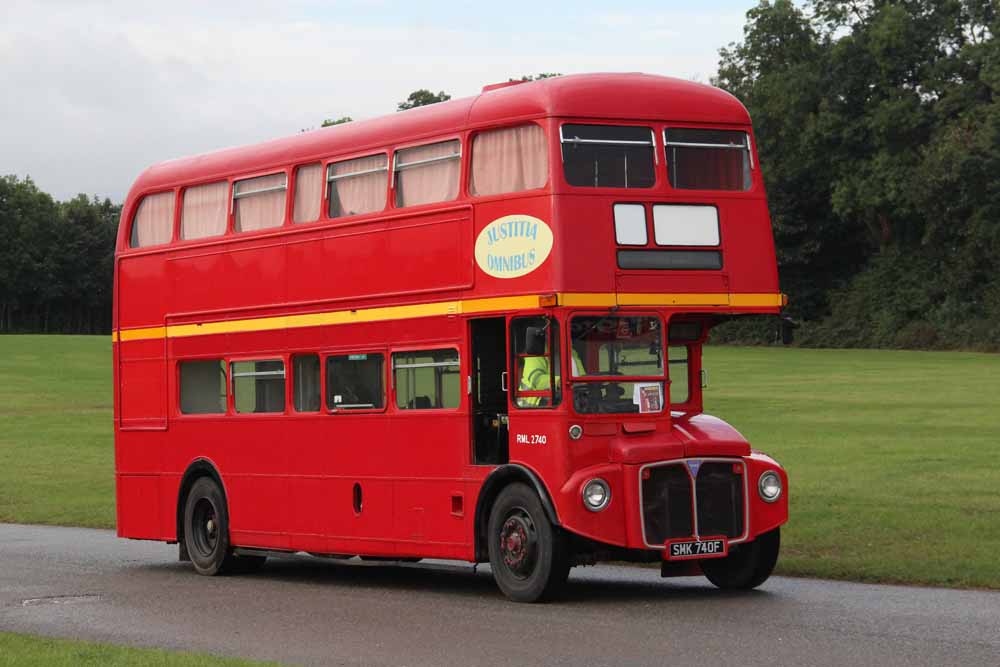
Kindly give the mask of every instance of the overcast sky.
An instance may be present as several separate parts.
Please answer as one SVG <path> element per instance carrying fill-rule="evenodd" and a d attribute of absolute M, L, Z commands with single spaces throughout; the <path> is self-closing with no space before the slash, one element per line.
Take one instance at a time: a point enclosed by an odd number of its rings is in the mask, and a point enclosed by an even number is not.
<path fill-rule="evenodd" d="M 456 98 L 476 94 L 483 85 L 537 72 L 641 71 L 708 82 L 717 69 L 719 48 L 741 38 L 745 14 L 755 0 L 692 3 L 679 0 L 615 2 L 522 2 L 515 0 L 493 3 L 370 2 L 327 0 L 157 2 L 61 0 L 0 0 L 0 174 L 30 175 L 40 188 L 63 200 L 81 192 L 121 200 L 142 168 L 162 160 L 288 135 L 319 124 L 325 118 L 347 115 L 360 119 L 389 113 L 414 89 L 446 90 Z"/>

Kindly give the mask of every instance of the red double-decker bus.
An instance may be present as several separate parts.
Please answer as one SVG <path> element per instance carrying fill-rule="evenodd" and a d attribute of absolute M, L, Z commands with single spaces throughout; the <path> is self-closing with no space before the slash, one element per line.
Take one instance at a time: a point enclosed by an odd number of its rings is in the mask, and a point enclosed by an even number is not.
<path fill-rule="evenodd" d="M 741 314 L 778 314 L 783 304 L 764 189 L 747 111 L 734 97 L 706 85 L 640 74 L 594 74 L 489 86 L 478 96 L 152 166 L 136 180 L 124 206 L 115 262 L 115 429 L 118 535 L 180 544 L 180 555 L 203 574 L 253 570 L 271 555 L 294 552 L 407 560 L 432 557 L 489 563 L 500 590 L 514 600 L 533 601 L 555 594 L 573 566 L 611 559 L 660 562 L 663 576 L 703 574 L 724 588 L 753 588 L 770 576 L 779 552 L 779 526 L 787 520 L 787 476 L 728 424 L 702 412 L 702 347 L 713 325 Z"/>

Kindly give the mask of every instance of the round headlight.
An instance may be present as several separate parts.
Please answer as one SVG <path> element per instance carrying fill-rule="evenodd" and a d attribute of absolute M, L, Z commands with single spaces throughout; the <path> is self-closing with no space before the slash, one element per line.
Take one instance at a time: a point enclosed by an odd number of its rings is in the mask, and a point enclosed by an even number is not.
<path fill-rule="evenodd" d="M 760 497 L 766 502 L 775 502 L 781 496 L 782 490 L 782 483 L 779 474 L 772 470 L 764 472 L 760 477 L 758 484 L 758 489 Z"/>
<path fill-rule="evenodd" d="M 605 509 L 610 501 L 611 495 L 609 485 L 603 479 L 598 478 L 588 481 L 583 488 L 583 503 L 588 510 L 595 512 Z"/>
<path fill-rule="evenodd" d="M 578 440 L 582 437 L 583 431 L 582 427 L 578 424 L 574 424 L 569 427 L 569 437 L 574 440 Z"/>

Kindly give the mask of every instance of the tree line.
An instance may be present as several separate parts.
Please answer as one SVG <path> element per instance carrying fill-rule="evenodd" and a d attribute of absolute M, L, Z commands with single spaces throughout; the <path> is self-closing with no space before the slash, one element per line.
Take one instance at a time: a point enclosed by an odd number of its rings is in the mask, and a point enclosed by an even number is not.
<path fill-rule="evenodd" d="M 89 198 L 82 194 L 68 201 L 58 202 L 38 188 L 31 178 L 0 177 L 0 291 L 0 333 L 109 333 L 111 324 L 113 258 L 115 241 L 121 206 L 107 199 Z"/>
<path fill-rule="evenodd" d="M 718 74 L 711 82 L 737 96 L 751 112 L 772 215 L 782 288 L 790 297 L 789 312 L 799 326 L 798 342 L 815 346 L 1000 349 L 1000 58 L 998 6 L 991 0 L 812 0 L 801 7 L 788 0 L 764 0 L 748 12 L 742 40 L 721 49 Z M 7 244 L 0 259 L 0 331 L 106 331 L 110 325 L 111 258 L 118 206 L 82 196 L 68 202 L 55 202 L 26 179 L 8 177 L 0 181 L 0 226 Z M 738 320 L 717 329 L 717 341 L 761 342 L 774 337 L 771 320 Z M 448 99 L 448 93 L 420 89 L 396 105 L 401 110 Z M 352 121 L 350 115 L 324 121 L 323 126 Z"/>
<path fill-rule="evenodd" d="M 800 322 L 799 341 L 816 346 L 1000 349 L 1000 52 L 996 0 L 814 0 L 801 9 L 788 0 L 764 1 L 748 12 L 743 41 L 723 49 L 716 83 L 742 100 L 752 115 L 773 220 L 782 288 L 791 297 L 789 312 Z M 761 336 L 753 324 L 732 323 L 720 338 L 742 340 Z"/>

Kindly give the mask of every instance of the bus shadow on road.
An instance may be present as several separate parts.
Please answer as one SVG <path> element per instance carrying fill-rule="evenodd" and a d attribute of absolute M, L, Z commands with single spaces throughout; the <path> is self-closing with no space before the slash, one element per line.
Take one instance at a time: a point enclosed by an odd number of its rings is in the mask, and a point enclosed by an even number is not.
<path fill-rule="evenodd" d="M 488 566 L 474 567 L 468 563 L 435 561 L 430 563 L 369 562 L 356 559 L 337 560 L 297 556 L 288 558 L 271 558 L 259 572 L 246 575 L 232 575 L 229 579 L 297 585 L 345 587 L 358 590 L 387 591 L 470 597 L 506 601 L 494 583 Z M 555 602 L 559 604 L 594 604 L 639 602 L 645 604 L 660 602 L 675 604 L 689 601 L 722 600 L 742 600 L 758 602 L 777 598 L 767 590 L 741 591 L 726 591 L 717 589 L 703 579 L 697 577 L 678 579 L 663 579 L 651 568 L 609 567 L 595 569 L 579 567 L 572 570 L 567 585 Z"/>

